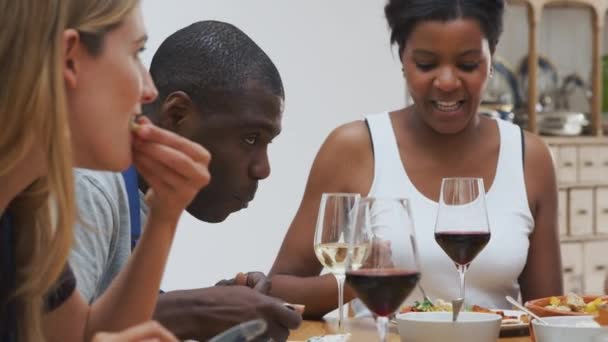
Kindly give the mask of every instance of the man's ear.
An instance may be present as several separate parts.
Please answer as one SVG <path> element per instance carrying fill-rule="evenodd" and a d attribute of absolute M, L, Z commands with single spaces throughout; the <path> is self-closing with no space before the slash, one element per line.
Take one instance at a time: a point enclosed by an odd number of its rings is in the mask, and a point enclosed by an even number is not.
<path fill-rule="evenodd" d="M 63 34 L 63 72 L 64 80 L 67 86 L 72 88 L 76 86 L 77 82 L 79 68 L 80 66 L 77 62 L 77 51 L 79 43 L 79 35 L 77 31 L 73 29 L 66 29 Z"/>
<path fill-rule="evenodd" d="M 181 124 L 187 120 L 189 116 L 195 114 L 194 105 L 188 94 L 182 91 L 176 91 L 169 94 L 163 102 L 159 114 L 159 123 L 161 127 L 175 132 Z"/>

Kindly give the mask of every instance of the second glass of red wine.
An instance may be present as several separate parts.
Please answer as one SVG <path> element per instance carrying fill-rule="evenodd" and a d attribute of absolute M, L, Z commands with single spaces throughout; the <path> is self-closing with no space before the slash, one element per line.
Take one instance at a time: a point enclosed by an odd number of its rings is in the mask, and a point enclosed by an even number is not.
<path fill-rule="evenodd" d="M 487 212 L 483 179 L 479 178 L 444 178 L 442 181 L 435 228 L 435 240 L 455 264 L 460 278 L 460 298 L 465 299 L 465 278 L 466 272 L 472 262 L 488 243 L 491 235 Z"/>
<path fill-rule="evenodd" d="M 380 341 L 387 341 L 388 317 L 395 313 L 416 286 L 420 277 L 419 266 L 415 244 L 413 222 L 408 201 L 404 199 L 368 197 L 360 200 L 354 227 L 349 240 L 349 247 L 346 260 L 346 281 L 369 310 L 375 314 Z M 363 245 L 366 251 L 362 259 L 360 251 Z"/>

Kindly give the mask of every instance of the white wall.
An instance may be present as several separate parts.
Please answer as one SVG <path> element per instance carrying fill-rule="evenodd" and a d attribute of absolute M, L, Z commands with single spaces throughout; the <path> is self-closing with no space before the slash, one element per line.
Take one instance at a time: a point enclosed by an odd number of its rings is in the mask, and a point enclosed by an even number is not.
<path fill-rule="evenodd" d="M 185 215 L 180 225 L 163 284 L 164 289 L 185 288 L 210 285 L 220 278 L 229 277 L 240 271 L 257 270 L 268 271 L 299 203 L 311 163 L 320 145 L 331 129 L 342 123 L 361 118 L 363 114 L 397 108 L 403 105 L 406 97 L 398 59 L 389 47 L 388 32 L 382 11 L 385 0 L 316 0 L 296 1 L 274 0 L 145 0 L 143 8 L 150 39 L 144 58 L 147 64 L 162 40 L 176 30 L 198 20 L 213 19 L 226 21 L 236 25 L 252 37 L 269 55 L 281 73 L 286 91 L 286 105 L 282 133 L 271 146 L 272 176 L 261 183 L 256 199 L 249 208 L 233 215 L 223 223 L 213 225 L 205 224 Z M 561 76 L 576 72 L 588 80 L 590 75 L 591 47 L 590 11 L 583 9 L 551 9 L 543 11 L 539 31 L 539 52 L 553 60 Z M 525 6 L 510 6 L 506 11 L 505 30 L 496 53 L 516 68 L 527 52 L 527 20 Z M 608 43 L 608 26 L 604 31 L 604 52 Z"/>
<path fill-rule="evenodd" d="M 272 175 L 261 183 L 256 198 L 249 208 L 232 215 L 225 222 L 213 225 L 201 223 L 188 216 L 182 218 L 163 283 L 163 289 L 185 288 L 210 285 L 221 278 L 233 276 L 238 271 L 260 270 L 267 272 L 270 268 L 301 198 L 310 166 L 317 150 L 331 129 L 340 124 L 361 118 L 365 113 L 394 109 L 404 105 L 405 93 L 398 56 L 394 57 L 389 45 L 389 36 L 382 10 L 384 1 L 320 0 L 293 1 L 275 0 L 176 0 L 170 1 L 148 0 L 143 2 L 143 9 L 150 39 L 143 57 L 147 64 L 163 39 L 176 30 L 198 20 L 211 19 L 226 21 L 236 25 L 256 41 L 275 63 L 282 76 L 286 92 L 286 104 L 283 122 L 283 133 L 271 144 L 270 154 Z"/>

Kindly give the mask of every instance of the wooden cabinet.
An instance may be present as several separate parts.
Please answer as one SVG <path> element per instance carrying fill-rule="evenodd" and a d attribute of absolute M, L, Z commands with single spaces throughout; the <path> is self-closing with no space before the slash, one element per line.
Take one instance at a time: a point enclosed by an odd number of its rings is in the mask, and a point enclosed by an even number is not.
<path fill-rule="evenodd" d="M 555 163 L 558 186 L 558 221 L 561 244 L 564 287 L 564 291 L 588 294 L 604 293 L 604 282 L 607 275 L 608 263 L 608 172 L 606 164 L 608 153 L 608 138 L 600 137 L 587 137 L 565 138 L 544 137 L 545 142 L 549 145 Z"/>
<path fill-rule="evenodd" d="M 591 86 L 592 90 L 591 103 L 591 125 L 592 135 L 599 136 L 603 134 L 602 130 L 601 115 L 601 96 L 602 92 L 601 71 L 601 43 L 602 39 L 601 34 L 603 30 L 605 15 L 608 8 L 608 0 L 511 0 L 507 2 L 514 5 L 518 4 L 525 5 L 527 9 L 528 29 L 528 71 L 528 99 L 537 99 L 539 94 L 537 89 L 538 51 L 538 29 L 539 23 L 542 19 L 542 13 L 544 8 L 557 6 L 577 6 L 589 8 L 592 12 L 591 19 L 592 32 L 591 75 Z M 528 129 L 533 132 L 538 133 L 536 117 L 536 101 L 529 101 L 527 111 L 529 118 Z"/>
<path fill-rule="evenodd" d="M 590 82 L 592 95 L 590 100 L 591 128 L 591 136 L 563 138 L 544 137 L 550 148 L 555 165 L 559 189 L 558 198 L 558 221 L 562 252 L 565 290 L 578 293 L 603 293 L 603 287 L 608 261 L 608 138 L 603 137 L 601 105 L 602 83 L 601 57 L 604 25 L 607 18 L 608 0 L 508 0 L 509 5 L 522 5 L 526 7 L 528 28 L 527 65 L 527 99 L 538 99 L 538 64 L 539 28 L 544 10 L 550 7 L 582 7 L 590 10 L 590 23 L 577 22 L 576 25 L 591 24 L 591 38 Z M 538 134 L 536 101 L 528 101 L 526 111 L 528 115 L 528 130 Z M 572 44 L 571 40 L 563 44 Z"/>

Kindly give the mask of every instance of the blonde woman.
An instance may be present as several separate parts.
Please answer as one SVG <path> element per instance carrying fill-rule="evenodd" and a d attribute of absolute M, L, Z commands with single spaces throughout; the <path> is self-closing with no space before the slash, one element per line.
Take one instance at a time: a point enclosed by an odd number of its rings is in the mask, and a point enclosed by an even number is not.
<path fill-rule="evenodd" d="M 144 47 L 146 34 L 137 0 L 0 0 L 0 82 L 0 213 L 0 341 L 89 341 L 96 331 L 117 331 L 148 320 L 152 315 L 163 270 L 180 213 L 193 197 L 210 180 L 207 168 L 210 156 L 202 147 L 176 135 L 159 129 L 143 118 L 131 132 L 130 123 L 141 110 L 141 105 L 156 98 L 156 89 L 137 55 Z M 74 219 L 74 205 L 72 171 L 73 166 L 115 171 L 125 169 L 132 161 L 151 186 L 146 198 L 151 209 L 149 222 L 129 263 L 105 294 L 90 308 L 75 289 L 73 274 L 65 262 L 70 249 Z M 145 329 L 161 332 L 157 324 L 148 324 Z"/>

